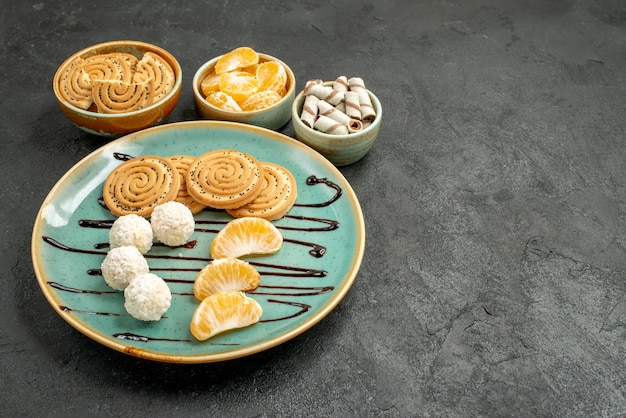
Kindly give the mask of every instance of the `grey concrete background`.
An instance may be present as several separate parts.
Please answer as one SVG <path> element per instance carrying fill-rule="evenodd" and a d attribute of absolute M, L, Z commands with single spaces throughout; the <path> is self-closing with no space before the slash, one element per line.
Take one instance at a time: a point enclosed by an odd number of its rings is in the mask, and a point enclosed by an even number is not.
<path fill-rule="evenodd" d="M 0 139 L 1 169 L 0 312 L 0 416 L 380 416 L 610 417 L 626 415 L 626 3 L 616 0 L 331 1 L 117 1 L 26 1 L 5 3 L 0 18 Z M 184 70 L 184 90 L 179 104 L 167 122 L 196 119 L 190 85 L 194 71 L 206 60 L 243 44 L 280 58 L 292 66 L 301 89 L 307 79 L 360 75 L 382 101 L 385 114 L 379 141 L 365 159 L 342 170 L 360 199 L 366 221 L 367 247 L 361 271 L 349 294 L 331 314 L 308 332 L 274 349 L 242 359 L 216 364 L 185 366 L 144 361 L 106 349 L 74 330 L 54 313 L 39 290 L 30 261 L 30 234 L 37 210 L 53 184 L 79 160 L 105 142 L 71 127 L 55 104 L 50 84 L 56 67 L 70 54 L 93 43 L 124 38 L 156 43 L 176 55 Z M 290 123 L 280 131 L 293 137 Z"/>

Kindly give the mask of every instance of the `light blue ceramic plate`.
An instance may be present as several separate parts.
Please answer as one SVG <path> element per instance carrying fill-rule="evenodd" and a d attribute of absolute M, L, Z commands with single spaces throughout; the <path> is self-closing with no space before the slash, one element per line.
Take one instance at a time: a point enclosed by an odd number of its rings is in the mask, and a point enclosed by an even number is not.
<path fill-rule="evenodd" d="M 270 130 L 236 123 L 211 121 L 196 121 L 167 124 L 131 134 L 111 142 L 85 157 L 62 177 L 43 202 L 35 223 L 32 238 L 33 265 L 41 289 L 54 310 L 72 326 L 87 336 L 110 348 L 145 359 L 177 363 L 197 363 L 227 360 L 252 354 L 273 347 L 297 336 L 324 318 L 345 296 L 358 273 L 364 252 L 365 236 L 364 221 L 359 203 L 350 185 L 333 165 L 313 150 L 293 139 Z M 277 254 L 247 258 L 261 274 L 261 286 L 248 294 L 259 302 L 264 310 L 260 322 L 249 327 L 222 334 L 202 342 L 195 340 L 189 330 L 190 319 L 198 303 L 193 294 L 193 281 L 198 271 L 210 261 L 210 244 L 217 231 L 232 217 L 221 211 L 204 211 L 196 216 L 196 228 L 189 247 L 177 248 L 154 246 L 147 255 L 149 267 L 166 280 L 172 292 L 172 305 L 159 322 L 140 322 L 125 312 L 122 293 L 107 287 L 98 269 L 108 250 L 108 224 L 100 221 L 113 221 L 113 215 L 99 203 L 105 178 L 124 156 L 156 155 L 165 156 L 180 154 L 197 156 L 211 150 L 225 148 L 239 150 L 253 155 L 260 161 L 269 161 L 285 166 L 297 179 L 298 196 L 295 204 L 286 217 L 273 222 L 283 234 L 284 244 Z"/>

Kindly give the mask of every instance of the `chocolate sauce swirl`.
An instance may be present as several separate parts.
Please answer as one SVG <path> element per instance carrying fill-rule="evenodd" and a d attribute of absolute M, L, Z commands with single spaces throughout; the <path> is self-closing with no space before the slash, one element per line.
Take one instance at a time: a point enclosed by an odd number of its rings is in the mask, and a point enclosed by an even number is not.
<path fill-rule="evenodd" d="M 335 190 L 335 194 L 332 198 L 327 201 L 319 203 L 311 203 L 305 204 L 297 203 L 293 206 L 304 207 L 311 207 L 316 208 L 328 206 L 335 202 L 342 196 L 343 192 L 340 186 L 326 178 L 319 178 L 314 175 L 310 175 L 306 180 L 306 184 L 310 186 L 319 184 L 323 184 Z"/>

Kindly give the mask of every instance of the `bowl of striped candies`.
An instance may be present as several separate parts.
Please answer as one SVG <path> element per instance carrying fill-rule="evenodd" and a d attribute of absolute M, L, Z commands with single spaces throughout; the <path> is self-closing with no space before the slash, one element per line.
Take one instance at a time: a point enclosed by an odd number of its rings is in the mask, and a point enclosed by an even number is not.
<path fill-rule="evenodd" d="M 363 78 L 340 76 L 333 81 L 311 80 L 307 81 L 304 88 L 296 97 L 292 106 L 292 122 L 296 139 L 319 152 L 336 166 L 344 166 L 359 161 L 370 151 L 378 136 L 382 119 L 382 109 L 379 99 L 366 87 Z"/>

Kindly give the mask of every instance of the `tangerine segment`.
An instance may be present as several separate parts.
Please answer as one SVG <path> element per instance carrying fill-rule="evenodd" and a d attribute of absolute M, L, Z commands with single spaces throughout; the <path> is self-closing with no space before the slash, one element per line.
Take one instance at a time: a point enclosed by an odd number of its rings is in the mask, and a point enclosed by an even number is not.
<path fill-rule="evenodd" d="M 272 90 L 263 90 L 265 91 L 260 91 L 254 94 L 244 101 L 240 106 L 243 111 L 253 111 L 267 108 L 279 102 L 283 98 L 280 94 Z"/>
<path fill-rule="evenodd" d="M 259 58 L 257 53 L 251 47 L 239 47 L 223 55 L 217 62 L 215 66 L 215 73 L 220 74 L 227 72 L 250 66 L 258 63 Z"/>
<path fill-rule="evenodd" d="M 220 91 L 216 91 L 214 92 L 209 92 L 206 98 L 207 102 L 223 110 L 241 112 L 241 109 L 239 105 L 232 97 L 227 94 Z"/>
<path fill-rule="evenodd" d="M 254 76 L 256 76 L 256 72 L 259 65 L 260 65 L 259 63 L 255 63 L 255 64 L 241 68 L 240 71 L 248 73 Z"/>
<path fill-rule="evenodd" d="M 197 307 L 192 317 L 190 325 L 190 331 L 195 338 L 201 341 L 206 340 L 217 334 L 230 330 L 246 327 L 259 321 L 263 311 L 259 303 L 253 299 L 244 295 L 242 292 L 220 292 L 205 298 Z"/>
<path fill-rule="evenodd" d="M 194 283 L 194 294 L 198 300 L 202 300 L 209 296 L 220 292 L 245 291 L 250 291 L 256 289 L 260 282 L 260 273 L 251 265 L 247 262 L 236 258 L 223 258 L 214 260 L 200 271 L 197 276 Z"/>
<path fill-rule="evenodd" d="M 275 61 L 267 61 L 259 65 L 256 72 L 256 76 L 258 83 L 258 90 L 272 90 L 282 95 L 286 89 L 287 79 L 287 74 L 285 68 L 279 63 Z"/>
<path fill-rule="evenodd" d="M 213 71 L 205 77 L 201 82 L 200 88 L 205 97 L 211 92 L 219 91 L 219 82 L 220 76 Z"/>
<path fill-rule="evenodd" d="M 213 259 L 222 258 L 236 258 L 247 255 L 258 254 L 272 254 L 278 251 L 282 247 L 283 237 L 279 230 L 269 221 L 262 218 L 254 217 L 244 217 L 234 219 L 227 223 L 214 238 L 211 245 L 211 255 Z"/>
<path fill-rule="evenodd" d="M 220 75 L 219 83 L 218 83 L 220 91 L 232 97 L 236 102 L 241 103 L 243 102 L 251 96 L 257 91 L 257 81 L 254 76 L 244 72 L 228 72 Z"/>

